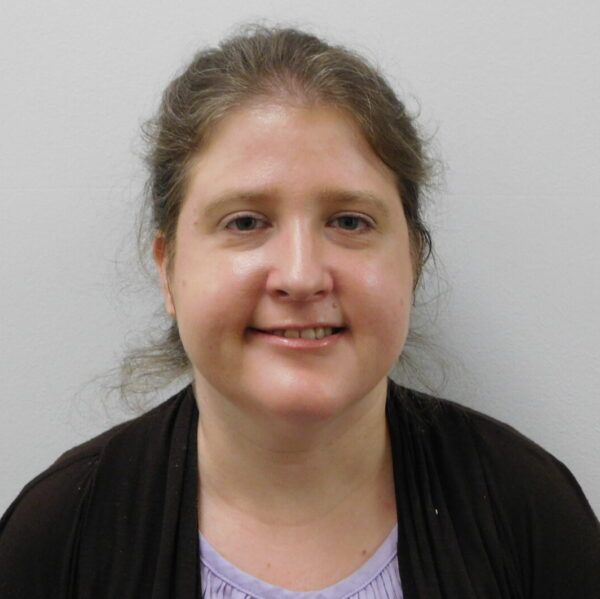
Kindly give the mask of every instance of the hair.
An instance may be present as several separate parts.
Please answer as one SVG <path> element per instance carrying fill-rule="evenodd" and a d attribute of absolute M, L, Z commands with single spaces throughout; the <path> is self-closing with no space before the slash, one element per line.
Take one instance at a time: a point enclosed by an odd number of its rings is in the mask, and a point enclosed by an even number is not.
<path fill-rule="evenodd" d="M 140 258 L 150 254 L 153 239 L 158 232 L 165 237 L 167 265 L 173 264 L 178 219 L 186 193 L 191 162 L 207 141 L 212 131 L 233 110 L 265 100 L 291 101 L 307 107 L 330 106 L 344 111 L 353 119 L 376 154 L 394 173 L 409 232 L 415 291 L 419 284 L 424 267 L 432 253 L 432 239 L 423 219 L 423 191 L 432 178 L 433 162 L 425 151 L 425 139 L 419 134 L 415 121 L 376 67 L 363 57 L 343 46 L 331 45 L 314 35 L 291 27 L 271 27 L 255 24 L 246 24 L 215 47 L 200 50 L 184 70 L 170 82 L 164 91 L 158 112 L 143 127 L 148 175 L 138 231 L 138 249 Z M 122 398 L 163 388 L 181 377 L 191 375 L 191 367 L 180 338 L 176 321 L 169 317 L 167 326 L 161 328 L 145 346 L 130 348 L 121 363 L 119 389 Z"/>

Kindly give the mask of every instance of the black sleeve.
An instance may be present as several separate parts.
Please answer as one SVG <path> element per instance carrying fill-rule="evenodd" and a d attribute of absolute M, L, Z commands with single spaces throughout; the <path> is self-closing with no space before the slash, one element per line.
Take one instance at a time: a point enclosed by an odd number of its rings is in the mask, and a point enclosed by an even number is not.
<path fill-rule="evenodd" d="M 68 589 L 72 588 L 75 569 L 73 558 L 77 553 L 77 547 L 84 515 L 85 503 L 94 470 L 94 460 L 88 457 L 74 462 L 50 468 L 30 482 L 13 502 L 0 521 L 0 598 L 5 599 L 67 599 Z"/>
<path fill-rule="evenodd" d="M 600 599 L 600 524 L 580 486 L 568 468 L 552 455 L 507 425 L 493 424 L 491 420 L 478 428 L 484 469 L 492 490 L 495 509 L 499 516 L 498 525 L 522 579 L 523 594 L 530 599 Z"/>

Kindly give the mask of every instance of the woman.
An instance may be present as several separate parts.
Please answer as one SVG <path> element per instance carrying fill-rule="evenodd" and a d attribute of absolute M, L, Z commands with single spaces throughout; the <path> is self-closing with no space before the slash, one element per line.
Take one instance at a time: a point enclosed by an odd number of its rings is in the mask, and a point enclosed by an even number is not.
<path fill-rule="evenodd" d="M 0 597 L 71 597 L 280 597 L 531 598 L 600 597 L 600 527 L 583 493 L 566 466 L 508 426 L 464 407 L 397 386 L 387 375 L 403 349 L 409 329 L 410 308 L 431 243 L 421 217 L 420 192 L 429 170 L 415 126 L 388 85 L 362 58 L 296 30 L 257 27 L 199 54 L 166 91 L 151 136 L 149 187 L 154 229 L 153 252 L 172 329 L 166 347 L 176 347 L 175 362 L 189 365 L 194 381 L 160 406 L 69 451 L 24 488 L 0 522 Z"/>

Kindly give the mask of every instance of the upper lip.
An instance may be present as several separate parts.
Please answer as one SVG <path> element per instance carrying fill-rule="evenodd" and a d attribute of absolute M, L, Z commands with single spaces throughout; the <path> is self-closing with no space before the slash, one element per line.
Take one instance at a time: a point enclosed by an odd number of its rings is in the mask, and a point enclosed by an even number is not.
<path fill-rule="evenodd" d="M 275 325 L 267 327 L 252 327 L 258 329 L 258 330 L 270 332 L 278 330 L 301 330 L 305 329 L 328 328 L 344 328 L 344 324 L 328 323 L 309 323 L 307 324 L 289 324 Z"/>

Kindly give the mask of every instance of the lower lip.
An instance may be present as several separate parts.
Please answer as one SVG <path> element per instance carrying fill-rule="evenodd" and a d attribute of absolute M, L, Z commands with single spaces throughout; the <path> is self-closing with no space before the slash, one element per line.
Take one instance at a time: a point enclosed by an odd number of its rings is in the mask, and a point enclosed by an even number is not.
<path fill-rule="evenodd" d="M 329 347 L 335 344 L 347 333 L 348 328 L 334 334 L 318 339 L 291 338 L 283 337 L 261 331 L 254 329 L 249 329 L 248 332 L 251 336 L 265 341 L 276 347 L 301 350 L 300 349 L 310 350 Z"/>

